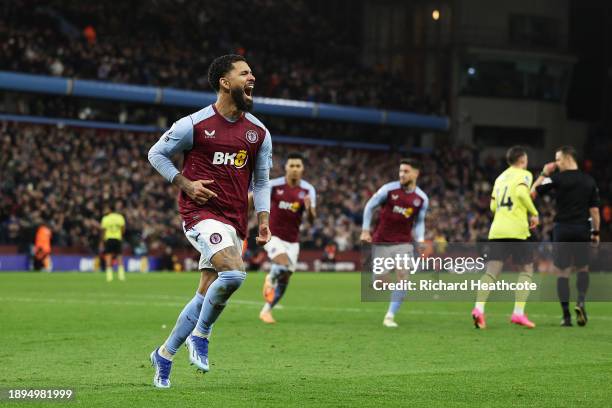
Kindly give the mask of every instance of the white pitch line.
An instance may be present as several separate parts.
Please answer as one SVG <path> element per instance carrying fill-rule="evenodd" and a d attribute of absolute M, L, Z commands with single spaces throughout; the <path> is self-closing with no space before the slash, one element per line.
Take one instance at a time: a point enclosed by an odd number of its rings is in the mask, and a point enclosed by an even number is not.
<path fill-rule="evenodd" d="M 380 313 L 379 310 L 364 308 L 327 307 L 315 306 L 289 306 L 288 309 L 307 311 L 341 312 L 354 313 Z M 444 311 L 409 310 L 404 313 L 419 315 L 442 315 L 465 316 L 466 312 Z M 140 294 L 138 295 L 130 295 L 131 297 L 140 298 L 147 298 L 156 299 L 163 298 L 180 300 L 184 302 L 188 301 L 189 297 L 166 295 L 154 295 Z M 263 302 L 259 301 L 236 299 L 230 299 L 231 304 L 239 304 L 243 305 L 261 307 Z M 533 317 L 552 318 L 557 318 L 557 315 L 541 314 L 529 314 Z M 605 316 L 597 315 L 592 317 L 598 320 L 612 320 L 612 316 Z M 94 293 L 93 296 L 113 297 L 118 295 L 109 293 Z M 503 316 L 506 314 L 496 313 L 491 313 L 490 316 Z M 284 306 L 279 304 L 274 308 L 283 310 Z M 386 303 L 384 302 L 367 302 L 370 303 Z"/>
<path fill-rule="evenodd" d="M 0 302 L 19 302 L 46 303 L 61 304 L 65 303 L 72 304 L 80 304 L 130 306 L 143 306 L 147 307 L 156 306 L 181 307 L 186 303 L 182 302 L 157 302 L 122 300 L 101 300 L 66 298 L 59 299 L 51 298 L 6 297 L 0 297 Z M 378 314 L 382 311 L 373 309 L 359 308 L 325 307 L 310 306 L 289 306 L 284 308 L 291 310 L 335 312 L 348 313 L 374 313 Z M 401 313 L 417 315 L 438 315 L 461 316 L 469 316 L 469 312 L 464 312 L 424 310 L 406 310 Z M 262 307 L 262 302 L 249 300 L 233 299 L 229 302 L 233 304 L 258 308 Z M 589 319 L 597 320 L 612 321 L 612 316 L 600 315 L 589 316 Z M 544 318 L 557 318 L 560 316 L 547 314 L 529 314 L 533 317 Z M 507 314 L 493 313 L 489 316 L 504 316 Z"/>
<path fill-rule="evenodd" d="M 65 298 L 60 299 L 48 298 L 38 298 L 16 297 L 0 297 L 0 301 L 15 302 L 49 303 L 57 304 L 61 304 L 65 303 L 70 304 L 115 305 L 124 306 L 149 306 L 156 305 L 177 307 L 184 306 L 184 303 L 174 302 L 159 302 L 151 303 L 153 302 L 132 301 L 120 300 L 116 301 L 102 300 L 104 301 L 87 299 Z"/>

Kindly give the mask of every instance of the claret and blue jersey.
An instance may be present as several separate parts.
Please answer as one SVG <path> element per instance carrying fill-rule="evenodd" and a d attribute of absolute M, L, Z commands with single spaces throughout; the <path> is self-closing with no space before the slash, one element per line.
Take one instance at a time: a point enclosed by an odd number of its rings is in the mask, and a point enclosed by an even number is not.
<path fill-rule="evenodd" d="M 218 196 L 203 205 L 198 204 L 182 191 L 179 194 L 179 211 L 187 229 L 205 219 L 214 219 L 234 227 L 243 239 L 247 233 L 247 214 L 249 186 L 252 182 L 256 212 L 269 211 L 270 196 L 269 189 L 269 170 L 272 165 L 272 146 L 270 133 L 259 120 L 249 113 L 244 114 L 233 123 L 218 113 L 214 105 L 209 106 L 176 122 L 149 151 L 149 159 L 154 166 L 169 182 L 179 173 L 169 158 L 178 153 L 184 153 L 182 175 L 190 180 L 215 180 L 206 187 L 215 192 Z"/>
<path fill-rule="evenodd" d="M 300 180 L 299 184 L 295 186 L 290 186 L 287 182 L 285 176 L 270 180 L 271 192 L 271 203 L 270 226 L 272 235 L 276 236 L 285 241 L 290 242 L 299 242 L 299 229 L 305 207 L 304 200 L 307 195 L 310 199 L 312 207 L 316 208 L 316 192 L 313 186 L 305 180 Z"/>
<path fill-rule="evenodd" d="M 375 243 L 389 243 L 420 242 L 424 241 L 425 229 L 425 217 L 429 203 L 428 196 L 418 187 L 408 191 L 402 187 L 398 180 L 384 185 L 369 199 L 364 211 L 363 230 L 370 230 L 373 212 L 376 207 L 381 207 L 378 223 L 371 239 Z"/>

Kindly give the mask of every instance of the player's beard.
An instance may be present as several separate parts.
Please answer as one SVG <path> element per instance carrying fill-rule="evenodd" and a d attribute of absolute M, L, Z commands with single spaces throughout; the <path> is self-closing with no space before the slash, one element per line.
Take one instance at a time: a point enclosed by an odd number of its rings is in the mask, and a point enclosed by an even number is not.
<path fill-rule="evenodd" d="M 413 188 L 413 187 L 416 183 L 416 181 L 414 180 L 408 180 L 404 182 L 400 181 L 401 186 L 404 188 Z"/>
<path fill-rule="evenodd" d="M 251 112 L 253 108 L 253 101 L 247 99 L 242 88 L 232 88 L 230 93 L 233 100 L 238 110 L 245 112 Z"/>

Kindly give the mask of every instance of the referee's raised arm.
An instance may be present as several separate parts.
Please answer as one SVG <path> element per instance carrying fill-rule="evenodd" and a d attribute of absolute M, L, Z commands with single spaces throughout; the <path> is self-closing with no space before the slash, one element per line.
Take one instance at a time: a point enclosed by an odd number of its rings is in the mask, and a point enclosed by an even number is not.
<path fill-rule="evenodd" d="M 549 192 L 554 186 L 553 181 L 551 177 L 552 173 L 556 170 L 557 166 L 555 162 L 545 164 L 540 174 L 536 180 L 533 184 L 531 190 L 531 196 L 533 200 L 539 194 L 545 194 Z"/>

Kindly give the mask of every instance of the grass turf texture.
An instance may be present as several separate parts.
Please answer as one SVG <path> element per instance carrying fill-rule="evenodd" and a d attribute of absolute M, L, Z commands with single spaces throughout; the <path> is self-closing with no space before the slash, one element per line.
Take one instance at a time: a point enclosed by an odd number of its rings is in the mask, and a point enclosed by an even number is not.
<path fill-rule="evenodd" d="M 512 304 L 506 303 L 487 304 L 488 330 L 474 330 L 470 317 L 471 303 L 406 302 L 397 317 L 399 329 L 386 329 L 381 324 L 387 303 L 360 303 L 360 280 L 357 274 L 298 274 L 293 277 L 281 309 L 274 311 L 279 324 L 267 326 L 258 321 L 263 274 L 251 273 L 217 323 L 210 345 L 211 372 L 203 376 L 188 364 L 184 347 L 176 356 L 169 391 L 152 388 L 152 372 L 147 355 L 166 338 L 185 302 L 191 298 L 198 282 L 198 274 L 128 274 L 128 282 L 105 283 L 103 274 L 64 274 L 1 273 L 0 286 L 0 388 L 42 388 L 70 387 L 76 390 L 76 399 L 69 406 L 103 407 L 114 406 L 192 406 L 332 406 L 447 406 L 610 406 L 612 391 L 609 381 L 612 375 L 612 308 L 610 303 L 590 303 L 588 309 L 591 319 L 587 327 L 559 328 L 559 306 L 554 303 L 528 303 L 527 311 L 538 326 L 534 331 L 508 324 Z M 33 402 L 26 406 L 50 406 L 48 402 Z M 0 406 L 17 406 L 15 402 L 2 400 Z"/>

